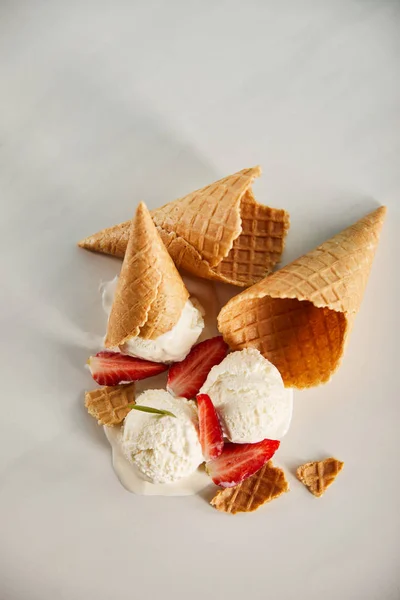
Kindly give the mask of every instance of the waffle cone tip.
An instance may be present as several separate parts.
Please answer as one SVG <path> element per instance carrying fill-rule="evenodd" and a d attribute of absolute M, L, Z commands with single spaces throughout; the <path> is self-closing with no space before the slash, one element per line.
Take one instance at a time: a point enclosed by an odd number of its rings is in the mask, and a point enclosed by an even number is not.
<path fill-rule="evenodd" d="M 111 348 L 121 346 L 132 337 L 140 336 L 146 339 L 154 339 L 171 329 L 177 323 L 189 295 L 183 282 L 157 231 L 146 205 L 142 201 L 138 206 L 130 228 L 129 239 L 110 315 L 105 343 L 106 347 Z"/>

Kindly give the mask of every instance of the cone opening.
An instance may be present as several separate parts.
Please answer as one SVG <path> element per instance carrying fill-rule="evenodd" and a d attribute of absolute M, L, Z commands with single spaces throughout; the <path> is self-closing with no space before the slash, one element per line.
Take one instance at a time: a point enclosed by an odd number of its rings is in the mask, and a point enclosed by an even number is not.
<path fill-rule="evenodd" d="M 327 381 L 338 366 L 342 355 L 348 324 L 345 314 L 326 308 L 317 308 L 311 302 L 294 299 L 282 299 L 267 296 L 234 303 L 230 306 L 228 311 L 222 311 L 219 320 L 219 328 L 230 347 L 235 350 L 250 347 L 256 348 L 279 369 L 286 386 L 302 388 L 316 385 Z"/>

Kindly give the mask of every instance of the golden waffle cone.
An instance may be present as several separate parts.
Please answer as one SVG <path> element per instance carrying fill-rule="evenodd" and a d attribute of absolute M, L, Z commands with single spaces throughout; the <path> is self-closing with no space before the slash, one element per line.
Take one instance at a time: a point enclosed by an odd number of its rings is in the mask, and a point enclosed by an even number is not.
<path fill-rule="evenodd" d="M 359 308 L 377 246 L 386 211 L 385 207 L 380 207 L 320 246 L 230 300 L 221 311 L 218 318 L 218 328 L 233 351 L 254 346 L 279 369 L 286 386 L 302 388 L 313 386 L 328 381 L 340 362 L 355 315 Z"/>
<path fill-rule="evenodd" d="M 132 337 L 139 336 L 146 339 L 154 339 L 173 328 L 179 319 L 189 295 L 183 282 L 155 227 L 145 203 L 140 203 L 131 225 L 130 236 L 117 287 L 108 323 L 105 346 L 109 348 L 120 346 Z"/>
<path fill-rule="evenodd" d="M 237 486 L 219 491 L 211 501 L 210 504 L 220 511 L 234 514 L 240 512 L 251 512 L 256 510 L 264 504 L 278 497 L 283 493 L 289 491 L 289 485 L 282 470 L 273 466 L 272 462 L 270 461 L 256 473 Z"/>
<path fill-rule="evenodd" d="M 152 212 L 152 217 L 164 243 L 178 268 L 184 269 L 198 276 L 242 286 L 251 285 L 269 273 L 281 257 L 289 224 L 288 214 L 283 210 L 271 208 L 257 203 L 251 191 L 253 180 L 261 174 L 260 166 L 240 171 L 168 204 Z M 129 221 L 99 232 L 81 241 L 79 245 L 87 249 L 117 256 L 123 257 L 127 246 L 129 235 Z"/>
<path fill-rule="evenodd" d="M 135 402 L 135 384 L 131 383 L 125 385 L 109 386 L 101 387 L 85 393 L 85 405 L 90 415 L 97 419 L 99 424 L 109 426 L 113 426 L 121 423 L 130 410 L 128 405 Z"/>
<path fill-rule="evenodd" d="M 322 461 L 310 462 L 298 467 L 296 473 L 298 478 L 309 490 L 313 494 L 318 497 L 322 496 L 326 489 L 328 487 L 332 484 L 343 467 L 344 463 L 332 457 Z"/>

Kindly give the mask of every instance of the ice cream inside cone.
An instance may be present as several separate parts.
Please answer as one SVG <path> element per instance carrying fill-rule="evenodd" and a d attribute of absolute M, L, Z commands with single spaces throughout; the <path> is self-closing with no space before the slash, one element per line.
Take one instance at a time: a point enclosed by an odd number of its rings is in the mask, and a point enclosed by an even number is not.
<path fill-rule="evenodd" d="M 108 323 L 105 346 L 111 349 L 118 349 L 125 354 L 157 362 L 168 362 L 183 360 L 200 335 L 204 325 L 201 308 L 196 302 L 189 299 L 189 294 L 179 274 L 160 237 L 145 205 L 140 203 L 131 225 L 130 237 L 120 275 L 111 294 L 113 298 Z"/>

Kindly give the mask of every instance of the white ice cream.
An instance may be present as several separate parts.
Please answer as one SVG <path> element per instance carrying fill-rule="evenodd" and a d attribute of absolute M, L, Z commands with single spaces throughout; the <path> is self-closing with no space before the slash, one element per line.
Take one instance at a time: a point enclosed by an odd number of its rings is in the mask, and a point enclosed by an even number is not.
<path fill-rule="evenodd" d="M 182 361 L 187 355 L 199 337 L 204 327 L 203 312 L 201 305 L 194 299 L 189 299 L 185 305 L 178 321 L 172 329 L 153 340 L 145 339 L 138 337 L 132 337 L 119 348 L 122 353 L 152 361 L 165 363 Z M 117 283 L 118 276 L 111 281 L 103 285 L 101 289 L 104 309 L 109 316 L 111 309 Z"/>
<path fill-rule="evenodd" d="M 132 410 L 128 414 L 124 422 L 121 441 L 123 451 L 127 459 L 136 466 L 147 479 L 155 483 L 169 483 L 177 481 L 194 473 L 199 466 L 204 461 L 198 435 L 198 424 L 197 411 L 195 403 L 181 398 L 175 398 L 164 390 L 146 390 L 136 400 L 137 404 L 170 411 L 175 417 L 158 415 Z"/>
<path fill-rule="evenodd" d="M 262 356 L 257 349 L 246 349 L 229 354 L 219 365 L 212 368 L 200 392 L 208 394 L 212 400 L 219 415 L 224 434 L 230 441 L 238 443 L 255 443 L 267 438 L 279 440 L 287 433 L 292 415 L 293 395 L 291 390 L 285 388 L 280 374 L 276 367 Z"/>

